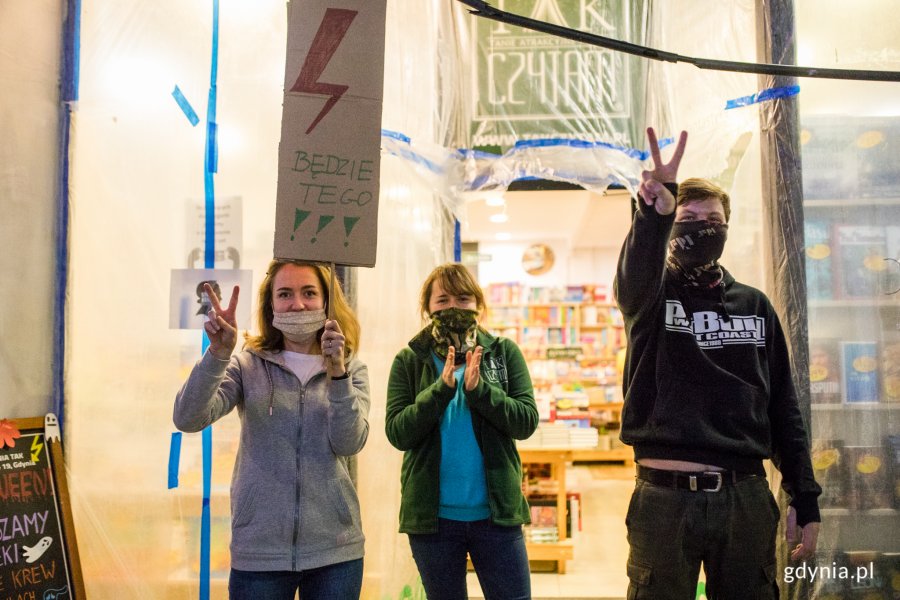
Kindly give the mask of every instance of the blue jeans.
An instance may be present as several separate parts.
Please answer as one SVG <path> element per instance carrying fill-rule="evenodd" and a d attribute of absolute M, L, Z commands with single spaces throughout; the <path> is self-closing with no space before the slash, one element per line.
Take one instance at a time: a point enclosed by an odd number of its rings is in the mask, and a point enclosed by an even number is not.
<path fill-rule="evenodd" d="M 303 599 L 326 600 L 343 600 L 358 599 L 361 591 L 363 572 L 363 558 L 298 572 L 288 571 L 270 571 L 260 572 L 231 570 L 229 582 L 229 599 L 234 600 L 294 600 L 298 587 Z"/>
<path fill-rule="evenodd" d="M 780 511 L 764 477 L 752 477 L 724 487 L 718 492 L 693 491 L 663 487 L 638 479 L 629 507 L 626 522 L 630 553 L 627 566 L 629 580 L 627 600 L 694 600 L 701 562 L 706 574 L 706 595 L 711 600 L 774 600 L 778 598 L 776 578 L 775 540 Z"/>
<path fill-rule="evenodd" d="M 466 583 L 467 553 L 471 560 L 486 600 L 527 600 L 531 598 L 529 565 L 521 526 L 501 526 L 493 524 L 489 519 L 470 522 L 441 519 L 438 524 L 438 532 L 431 534 L 409 534 L 410 545 L 428 600 L 466 600 L 468 596 Z"/>

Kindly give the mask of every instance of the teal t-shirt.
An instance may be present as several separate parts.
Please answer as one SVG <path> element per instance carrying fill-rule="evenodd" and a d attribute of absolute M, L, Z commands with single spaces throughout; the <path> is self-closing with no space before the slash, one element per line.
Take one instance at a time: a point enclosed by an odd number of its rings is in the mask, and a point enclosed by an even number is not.
<path fill-rule="evenodd" d="M 471 416 L 463 391 L 463 376 L 466 365 L 462 365 L 454 371 L 457 382 L 456 394 L 446 409 L 442 417 L 440 427 L 442 446 L 440 469 L 440 500 L 438 517 L 460 521 L 475 521 L 490 518 L 490 513 L 483 456 L 474 434 Z M 438 373 L 443 372 L 444 360 L 433 354 Z"/>

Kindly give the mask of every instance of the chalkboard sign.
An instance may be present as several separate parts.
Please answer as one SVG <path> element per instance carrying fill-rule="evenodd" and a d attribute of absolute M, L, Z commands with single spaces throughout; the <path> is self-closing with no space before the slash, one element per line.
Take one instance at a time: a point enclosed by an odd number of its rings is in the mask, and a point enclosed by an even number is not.
<path fill-rule="evenodd" d="M 73 525 L 58 425 L 54 414 L 46 417 L 0 420 L 0 600 L 77 600 L 85 598 L 84 588 Z"/>

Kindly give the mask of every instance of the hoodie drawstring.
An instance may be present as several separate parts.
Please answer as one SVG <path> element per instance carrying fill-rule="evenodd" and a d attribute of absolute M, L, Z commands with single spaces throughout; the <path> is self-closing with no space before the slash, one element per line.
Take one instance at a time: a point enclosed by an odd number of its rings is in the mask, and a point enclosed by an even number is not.
<path fill-rule="evenodd" d="M 269 416 L 272 416 L 273 412 L 274 398 L 274 386 L 271 375 L 269 366 L 268 361 L 264 360 L 261 362 L 263 362 L 269 385 L 270 392 L 269 399 Z"/>
<path fill-rule="evenodd" d="M 725 288 L 724 283 L 720 282 L 718 286 L 719 290 L 719 296 L 723 314 L 725 322 L 731 322 L 731 316 L 727 309 L 725 297 Z"/>

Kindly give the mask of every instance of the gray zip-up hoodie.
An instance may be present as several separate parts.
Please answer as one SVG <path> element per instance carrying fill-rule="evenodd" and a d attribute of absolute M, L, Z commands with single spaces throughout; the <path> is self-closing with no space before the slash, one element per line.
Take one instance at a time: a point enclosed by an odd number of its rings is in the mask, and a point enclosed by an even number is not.
<path fill-rule="evenodd" d="M 360 558 L 365 554 L 358 498 L 347 468 L 347 457 L 360 452 L 368 436 L 369 387 L 367 367 L 355 358 L 347 364 L 348 378 L 329 381 L 324 370 L 313 376 L 305 387 L 285 365 L 283 354 L 245 350 L 224 361 L 207 352 L 197 364 L 176 397 L 173 421 L 178 430 L 198 432 L 237 407 L 241 425 L 240 442 L 231 482 L 232 543 L 231 564 L 234 569 L 250 571 L 300 571 Z"/>

